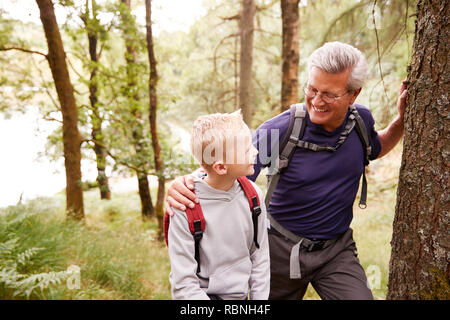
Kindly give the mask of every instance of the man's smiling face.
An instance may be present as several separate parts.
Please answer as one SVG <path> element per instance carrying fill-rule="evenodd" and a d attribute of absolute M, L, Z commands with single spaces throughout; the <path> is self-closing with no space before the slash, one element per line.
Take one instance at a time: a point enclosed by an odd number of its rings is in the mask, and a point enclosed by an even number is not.
<path fill-rule="evenodd" d="M 344 121 L 349 105 L 353 104 L 360 91 L 348 92 L 347 85 L 350 75 L 350 70 L 335 74 L 331 73 L 328 73 L 317 67 L 314 67 L 310 70 L 307 87 L 311 90 L 318 91 L 315 97 L 311 98 L 307 96 L 305 98 L 306 104 L 310 119 L 314 123 L 322 125 L 325 130 L 332 131 L 339 127 Z M 325 102 L 322 97 L 322 94 L 330 94 L 339 97 L 334 102 L 330 103 Z"/>

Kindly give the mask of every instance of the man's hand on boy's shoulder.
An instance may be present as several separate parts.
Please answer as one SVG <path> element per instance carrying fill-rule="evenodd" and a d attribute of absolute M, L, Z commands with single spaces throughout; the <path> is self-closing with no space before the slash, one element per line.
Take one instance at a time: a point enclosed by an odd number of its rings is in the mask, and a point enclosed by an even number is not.
<path fill-rule="evenodd" d="M 167 191 L 166 202 L 166 210 L 170 217 L 174 215 L 172 207 L 180 210 L 185 211 L 187 206 L 193 209 L 195 203 L 199 203 L 198 198 L 192 190 L 194 190 L 194 178 L 193 174 L 197 173 L 198 170 L 192 174 L 187 175 L 176 178 L 169 186 Z"/>

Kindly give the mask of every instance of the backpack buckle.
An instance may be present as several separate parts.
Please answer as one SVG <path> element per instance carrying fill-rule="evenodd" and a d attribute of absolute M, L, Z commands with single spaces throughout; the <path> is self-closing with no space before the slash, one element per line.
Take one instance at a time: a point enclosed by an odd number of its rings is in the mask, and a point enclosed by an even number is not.
<path fill-rule="evenodd" d="M 311 242 L 307 247 L 307 251 L 310 252 L 319 250 L 323 249 L 324 246 L 326 241 L 311 241 Z"/>
<path fill-rule="evenodd" d="M 253 216 L 258 217 L 261 213 L 262 211 L 258 203 L 257 197 L 255 196 L 251 198 L 253 205 L 252 214 Z"/>
<path fill-rule="evenodd" d="M 291 135 L 290 134 L 289 141 L 295 144 L 297 144 L 299 140 L 299 138 L 295 136 Z"/>
<path fill-rule="evenodd" d="M 196 241 L 202 240 L 203 232 L 201 228 L 201 220 L 194 220 L 193 224 L 194 226 L 194 232 L 193 236 Z"/>
<path fill-rule="evenodd" d="M 281 159 L 279 156 L 276 161 L 276 166 L 278 170 L 279 171 L 284 168 L 288 166 L 289 160 L 290 159 Z"/>

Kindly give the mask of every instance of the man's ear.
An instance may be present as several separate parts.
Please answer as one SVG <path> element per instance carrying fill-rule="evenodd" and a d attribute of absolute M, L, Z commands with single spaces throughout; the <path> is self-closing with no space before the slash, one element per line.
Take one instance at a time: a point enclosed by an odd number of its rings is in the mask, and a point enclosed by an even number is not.
<path fill-rule="evenodd" d="M 362 89 L 363 88 L 358 88 L 360 89 L 355 90 L 352 95 L 350 105 L 353 104 L 360 93 Z"/>
<path fill-rule="evenodd" d="M 215 161 L 213 165 L 212 164 L 212 168 L 217 175 L 223 175 L 227 174 L 228 167 L 222 162 L 224 161 Z"/>

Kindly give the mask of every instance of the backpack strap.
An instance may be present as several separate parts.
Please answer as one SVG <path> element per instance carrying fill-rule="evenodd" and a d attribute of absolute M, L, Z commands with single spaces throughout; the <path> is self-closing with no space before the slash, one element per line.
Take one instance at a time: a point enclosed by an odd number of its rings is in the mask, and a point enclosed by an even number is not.
<path fill-rule="evenodd" d="M 259 250 L 259 244 L 257 240 L 258 234 L 258 218 L 261 213 L 259 198 L 257 193 L 255 189 L 251 183 L 247 178 L 243 176 L 244 177 L 238 177 L 237 179 L 243 190 L 248 200 L 251 212 L 252 212 L 252 218 L 254 234 L 253 239 L 255 245 Z"/>
<path fill-rule="evenodd" d="M 200 204 L 196 204 L 192 209 L 188 207 L 185 210 L 188 222 L 190 233 L 193 235 L 195 243 L 195 251 L 194 255 L 197 262 L 197 273 L 201 272 L 200 271 L 200 263 L 199 248 L 200 240 L 202 239 L 204 230 L 206 225 L 203 213 Z M 168 245 L 168 233 L 170 222 L 170 217 L 166 210 L 164 217 L 164 231 L 166 244 Z"/>
<path fill-rule="evenodd" d="M 322 151 L 336 152 L 345 141 L 353 129 L 355 128 L 363 146 L 364 156 L 364 165 L 368 166 L 371 153 L 371 147 L 365 124 L 354 106 L 350 104 L 350 114 L 346 125 L 339 138 L 336 146 L 332 147 L 327 145 L 321 146 L 305 141 L 300 140 L 304 133 L 306 121 L 304 120 L 306 113 L 304 104 L 293 104 L 290 109 L 290 120 L 288 130 L 285 135 L 282 143 L 280 147 L 281 151 L 277 159 L 275 167 L 268 176 L 268 183 L 265 201 L 266 207 L 268 208 L 273 193 L 278 183 L 282 170 L 287 167 L 296 147 L 307 149 L 315 152 Z M 364 167 L 362 186 L 359 207 L 363 209 L 367 207 L 366 201 L 367 199 L 367 181 Z"/>
<path fill-rule="evenodd" d="M 358 205 L 361 209 L 365 209 L 367 206 L 366 202 L 367 198 L 367 186 L 366 171 L 366 167 L 369 163 L 372 150 L 366 127 L 364 122 L 354 106 L 350 105 L 350 110 L 352 114 L 355 118 L 355 128 L 358 135 L 363 145 L 364 157 L 364 163 L 363 178 L 362 183 L 360 200 Z"/>
<path fill-rule="evenodd" d="M 195 259 L 197 262 L 197 273 L 201 272 L 200 271 L 200 263 L 199 248 L 200 240 L 202 239 L 205 228 L 205 221 L 203 213 L 200 204 L 196 204 L 192 209 L 188 207 L 186 209 L 186 213 L 188 221 L 190 231 L 194 238 L 195 244 Z"/>
<path fill-rule="evenodd" d="M 265 200 L 266 209 L 269 207 L 270 200 L 279 180 L 281 172 L 287 167 L 296 147 L 298 142 L 304 134 L 306 123 L 305 119 L 306 115 L 305 105 L 300 103 L 291 105 L 290 110 L 290 120 L 288 129 L 280 146 L 281 151 L 277 157 L 274 169 L 268 174 L 268 182 Z"/>

